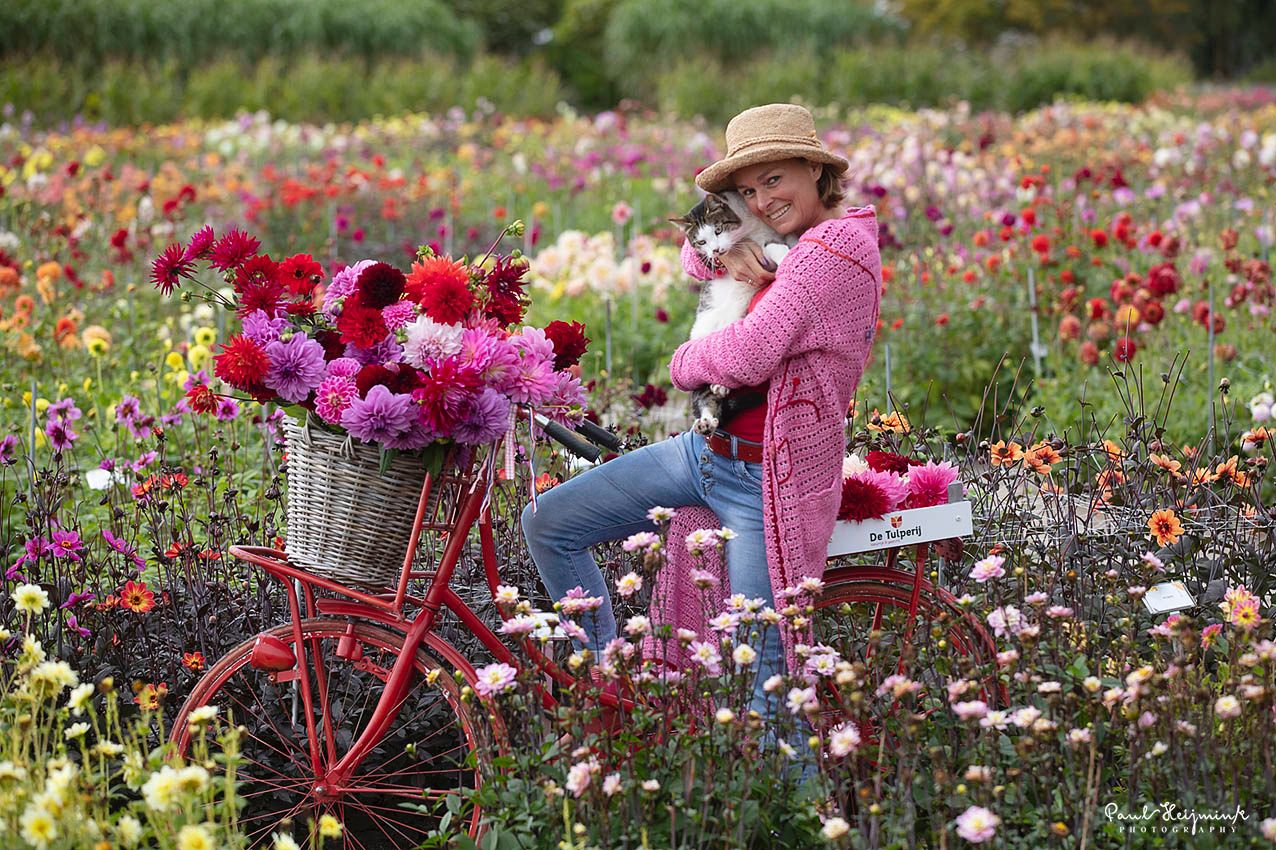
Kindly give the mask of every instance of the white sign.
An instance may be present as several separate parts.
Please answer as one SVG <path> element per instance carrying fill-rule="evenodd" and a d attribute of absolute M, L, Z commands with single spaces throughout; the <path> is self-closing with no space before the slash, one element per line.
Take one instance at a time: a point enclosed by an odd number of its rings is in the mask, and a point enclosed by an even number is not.
<path fill-rule="evenodd" d="M 1182 582 L 1177 580 L 1158 584 L 1148 588 L 1143 597 L 1143 602 L 1150 613 L 1157 614 L 1178 611 L 1196 606 L 1195 600 Z"/>
<path fill-rule="evenodd" d="M 971 535 L 973 529 L 971 507 L 969 501 L 958 501 L 947 504 L 893 512 L 880 519 L 873 519 L 856 522 L 840 521 L 836 523 L 827 551 L 829 557 L 904 546 Z"/>

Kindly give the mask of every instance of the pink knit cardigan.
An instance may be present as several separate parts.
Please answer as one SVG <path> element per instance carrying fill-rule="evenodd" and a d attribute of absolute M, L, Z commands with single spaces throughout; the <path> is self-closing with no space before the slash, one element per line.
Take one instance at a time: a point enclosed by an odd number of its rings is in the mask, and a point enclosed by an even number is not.
<path fill-rule="evenodd" d="M 821 577 L 840 499 L 842 463 L 845 451 L 845 416 L 863 371 L 875 335 L 882 285 L 875 208 L 851 208 L 844 217 L 820 223 L 806 231 L 778 268 L 772 288 L 747 316 L 716 332 L 681 345 L 672 358 L 670 371 L 673 384 L 684 391 L 715 382 L 730 388 L 769 383 L 767 417 L 764 425 L 762 479 L 764 526 L 772 590 L 777 593 L 807 577 Z M 704 594 L 691 583 L 689 573 L 696 564 L 682 542 L 692 529 L 721 527 L 712 510 L 693 506 L 676 510 L 669 536 L 668 562 L 658 578 L 652 602 L 652 621 L 707 634 L 707 619 L 720 612 L 729 588 L 724 563 L 701 565 L 717 574 L 722 588 L 704 603 Z M 702 281 L 713 277 L 689 244 L 683 243 L 682 260 L 687 273 Z M 786 654 L 793 665 L 792 639 L 786 634 Z"/>

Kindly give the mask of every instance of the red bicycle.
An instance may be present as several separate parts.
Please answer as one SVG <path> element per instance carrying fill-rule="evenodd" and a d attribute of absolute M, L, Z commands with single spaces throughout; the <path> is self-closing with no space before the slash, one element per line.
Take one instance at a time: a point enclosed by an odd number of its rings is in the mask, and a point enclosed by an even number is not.
<path fill-rule="evenodd" d="M 445 621 L 472 634 L 491 658 L 518 668 L 523 662 L 450 585 L 464 548 L 475 528 L 488 592 L 494 595 L 503 578 L 494 537 L 487 479 L 471 466 L 424 479 L 409 545 L 397 586 L 369 593 L 291 565 L 283 552 L 266 547 L 232 547 L 233 555 L 283 583 L 291 619 L 243 643 L 215 663 L 199 681 L 177 715 L 171 738 L 181 756 L 192 746 L 187 717 L 200 707 L 215 706 L 245 728 L 239 744 L 244 808 L 238 820 L 253 846 L 268 842 L 274 830 L 329 813 L 341 820 L 346 848 L 414 848 L 440 828 L 446 798 L 477 787 L 505 744 L 505 728 L 497 706 L 461 694 L 476 681 L 476 663 L 443 637 L 438 626 Z M 880 679 L 902 672 L 941 692 L 943 679 L 967 663 L 989 661 L 994 645 L 980 623 L 925 576 L 926 550 L 920 546 L 912 573 L 896 566 L 898 550 L 888 553 L 886 565 L 831 567 L 816 605 L 815 636 Z M 565 686 L 576 680 L 527 638 L 521 649 L 546 676 L 541 696 L 547 706 L 555 705 L 554 683 Z M 910 670 L 910 660 L 927 640 L 945 649 L 954 669 Z M 543 422 L 546 432 L 578 455 L 596 460 L 599 449 L 565 428 Z M 469 808 L 460 824 L 453 818 L 447 826 L 477 837 L 482 829 L 480 810 Z M 619 448 L 614 436 L 595 427 L 581 428 L 585 437 Z M 631 708 L 629 701 L 603 692 L 603 705 Z M 889 728 L 892 709 L 881 712 L 881 728 Z"/>

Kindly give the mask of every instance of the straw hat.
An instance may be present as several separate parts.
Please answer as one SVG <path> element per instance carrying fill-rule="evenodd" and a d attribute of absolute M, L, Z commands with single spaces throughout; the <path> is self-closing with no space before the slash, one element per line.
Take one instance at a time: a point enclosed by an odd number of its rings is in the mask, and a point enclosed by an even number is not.
<path fill-rule="evenodd" d="M 849 162 L 826 148 L 816 134 L 813 116 L 805 107 L 792 104 L 770 104 L 748 109 L 734 117 L 726 128 L 727 156 L 703 170 L 696 178 L 697 185 L 707 192 L 715 192 L 730 188 L 730 177 L 737 170 L 746 166 L 798 157 L 832 166 L 836 174 L 841 175 L 849 168 Z"/>

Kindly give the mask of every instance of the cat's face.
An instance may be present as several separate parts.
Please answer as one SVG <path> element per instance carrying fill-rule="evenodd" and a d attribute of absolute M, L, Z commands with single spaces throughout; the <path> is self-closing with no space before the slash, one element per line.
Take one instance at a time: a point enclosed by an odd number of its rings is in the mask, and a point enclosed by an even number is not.
<path fill-rule="evenodd" d="M 694 249 L 706 259 L 717 260 L 736 243 L 737 234 L 742 222 L 721 197 L 714 194 L 709 194 L 685 216 L 670 220 L 683 230 Z"/>

